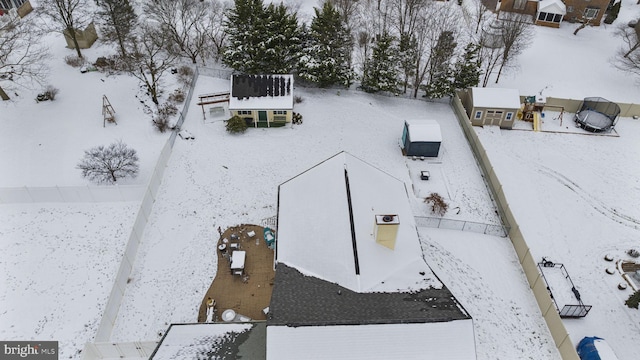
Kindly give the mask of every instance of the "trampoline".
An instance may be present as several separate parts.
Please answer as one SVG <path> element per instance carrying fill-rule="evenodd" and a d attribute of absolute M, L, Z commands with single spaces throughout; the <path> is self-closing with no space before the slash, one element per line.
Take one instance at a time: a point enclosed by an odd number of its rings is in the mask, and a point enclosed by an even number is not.
<path fill-rule="evenodd" d="M 620 107 L 616 104 L 603 98 L 597 97 L 590 97 L 584 99 L 579 111 L 576 113 L 575 118 L 576 125 L 588 131 L 595 132 L 610 131 L 614 126 L 620 113 Z"/>

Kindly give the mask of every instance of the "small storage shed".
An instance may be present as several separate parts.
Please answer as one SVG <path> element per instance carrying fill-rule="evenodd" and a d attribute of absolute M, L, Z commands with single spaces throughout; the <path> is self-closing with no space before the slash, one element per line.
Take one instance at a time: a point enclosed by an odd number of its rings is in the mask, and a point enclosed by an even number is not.
<path fill-rule="evenodd" d="M 511 129 L 518 111 L 521 107 L 520 100 L 519 91 L 514 89 L 494 88 L 471 88 L 469 103 L 465 106 L 470 120 L 473 126 L 497 125 L 505 129 Z"/>
<path fill-rule="evenodd" d="M 402 138 L 403 153 L 407 156 L 415 156 L 436 157 L 438 156 L 442 138 L 440 126 L 436 120 L 405 120 Z"/>

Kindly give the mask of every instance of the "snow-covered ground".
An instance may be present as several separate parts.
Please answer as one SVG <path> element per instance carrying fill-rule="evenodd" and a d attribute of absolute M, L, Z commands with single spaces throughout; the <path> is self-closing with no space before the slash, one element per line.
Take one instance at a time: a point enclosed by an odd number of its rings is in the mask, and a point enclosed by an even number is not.
<path fill-rule="evenodd" d="M 177 140 L 149 223 L 114 332 L 112 341 L 154 340 L 169 322 L 194 321 L 202 295 L 215 275 L 214 243 L 218 228 L 246 222 L 255 223 L 275 214 L 277 185 L 343 149 L 410 184 L 415 183 L 414 193 L 421 197 L 430 190 L 416 180 L 422 163 L 404 159 L 397 150 L 403 119 L 427 117 L 441 121 L 444 141 L 441 157 L 423 163 L 433 169 L 433 189 L 445 195 L 452 207 L 460 206 L 461 214 L 449 213 L 448 218 L 497 224 L 495 213 L 471 155 L 447 104 L 368 95 L 351 91 L 296 89 L 305 100 L 295 108 L 304 115 L 304 125 L 274 129 L 252 129 L 240 136 L 228 136 L 221 122 L 203 123 L 200 109 L 192 104 L 185 128 L 197 137 L 192 141 Z M 639 246 L 640 154 L 640 121 L 622 118 L 616 127 L 617 137 L 477 129 L 534 256 L 564 263 L 585 303 L 594 307 L 586 318 L 564 321 L 575 344 L 584 336 L 604 336 L 621 360 L 635 359 L 640 350 L 640 314 L 622 305 L 630 292 L 617 290 L 620 277 L 605 274 L 605 253 L 626 260 L 625 250 Z M 95 204 L 24 204 L 0 205 L 0 337 L 9 340 L 60 340 L 62 358 L 75 358 L 85 341 L 92 341 L 139 204 L 127 203 Z M 36 90 L 19 89 L 19 96 L 8 102 L 0 102 L 0 152 L 0 187 L 86 185 L 75 166 L 86 148 L 120 139 L 140 152 L 141 168 L 139 178 L 125 182 L 145 185 L 167 136 L 155 132 L 136 95 L 140 95 L 138 83 L 128 76 L 107 77 L 98 73 L 81 74 L 62 61 L 70 53 L 59 34 L 51 34 L 51 84 L 61 89 L 55 102 L 35 103 Z M 555 359 L 559 358 L 507 239 L 450 230 L 420 229 L 425 258 L 473 317 L 479 359 Z M 575 24 L 564 23 L 560 29 L 536 27 L 536 40 L 519 58 L 519 68 L 505 74 L 497 86 L 518 88 L 523 96 L 543 91 L 543 95 L 578 99 L 599 95 L 613 101 L 637 102 L 637 80 L 610 67 L 609 59 L 621 43 L 612 38 L 613 25 L 584 29 L 576 36 L 572 35 Z M 102 128 L 101 100 L 105 93 L 118 114 L 118 124 Z M 201 77 L 195 94 L 228 88 L 228 81 Z M 624 0 L 618 24 L 639 16 L 635 0 Z M 411 206 L 417 216 L 428 216 L 426 205 L 416 198 Z M 91 60 L 107 50 L 99 46 L 86 52 Z"/>

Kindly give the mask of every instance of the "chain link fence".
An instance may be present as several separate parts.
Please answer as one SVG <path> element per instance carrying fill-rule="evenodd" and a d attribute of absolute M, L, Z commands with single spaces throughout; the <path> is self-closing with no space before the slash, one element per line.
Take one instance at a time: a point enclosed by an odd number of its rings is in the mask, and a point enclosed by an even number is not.
<path fill-rule="evenodd" d="M 485 234 L 494 236 L 507 237 L 509 232 L 509 228 L 505 226 L 492 224 L 487 224 L 474 222 L 440 218 L 426 217 L 415 217 L 416 224 L 418 227 L 437 228 L 462 231 L 466 231 Z"/>

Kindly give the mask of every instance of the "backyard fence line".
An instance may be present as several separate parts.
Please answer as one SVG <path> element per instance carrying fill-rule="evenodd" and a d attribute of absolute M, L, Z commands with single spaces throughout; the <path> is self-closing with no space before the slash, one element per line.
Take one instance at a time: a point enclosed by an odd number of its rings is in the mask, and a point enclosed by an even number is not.
<path fill-rule="evenodd" d="M 12 187 L 0 188 L 0 204 L 33 203 L 83 203 L 116 202 L 140 201 L 144 195 L 146 187 L 142 185 L 119 185 L 118 184 L 105 186 L 63 186 L 41 187 Z"/>
<path fill-rule="evenodd" d="M 196 66 L 193 79 L 189 87 L 182 110 L 176 123 L 176 128 L 166 142 L 159 157 L 145 192 L 118 271 L 97 331 L 93 343 L 86 343 L 83 359 L 89 360 L 106 358 L 95 349 L 106 349 L 95 344 L 109 343 L 118 315 L 139 247 L 142 242 L 145 228 L 152 211 L 162 180 L 166 168 L 178 133 L 186 118 L 191 102 L 195 86 L 200 73 Z M 130 347 L 119 346 L 116 350 L 130 349 Z"/>
<path fill-rule="evenodd" d="M 437 228 L 473 232 L 488 235 L 504 237 L 508 237 L 509 229 L 507 226 L 498 225 L 459 220 L 451 219 L 428 217 L 420 217 L 416 216 L 415 219 L 417 227 Z"/>
<path fill-rule="evenodd" d="M 504 193 L 502 185 L 497 177 L 484 148 L 470 122 L 457 93 L 451 100 L 451 104 L 465 136 L 484 175 L 485 181 L 496 203 L 500 217 L 509 229 L 508 234 L 525 275 L 556 346 L 563 360 L 579 360 L 579 357 L 546 286 L 544 279 L 538 270 L 537 264 L 532 255 Z"/>
<path fill-rule="evenodd" d="M 104 342 L 87 344 L 84 349 L 83 353 L 84 359 L 103 359 L 108 358 L 112 359 L 133 358 L 149 358 L 157 346 L 157 342 L 148 341 L 146 342 L 128 342 L 118 343 Z"/>

